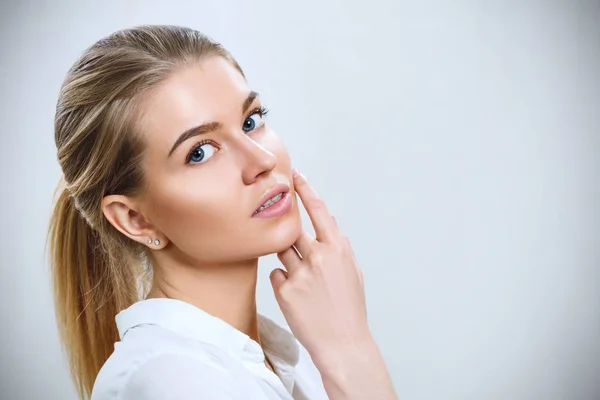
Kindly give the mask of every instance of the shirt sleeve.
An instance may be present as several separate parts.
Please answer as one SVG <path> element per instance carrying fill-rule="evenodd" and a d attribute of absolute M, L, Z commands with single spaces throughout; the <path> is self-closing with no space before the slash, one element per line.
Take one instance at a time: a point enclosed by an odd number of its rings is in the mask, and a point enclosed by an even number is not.
<path fill-rule="evenodd" d="M 124 388 L 122 400 L 192 400 L 215 399 L 232 400 L 237 398 L 234 392 L 234 383 L 230 375 L 224 370 L 218 367 L 184 355 L 174 354 L 161 354 L 142 363 L 131 375 Z"/>

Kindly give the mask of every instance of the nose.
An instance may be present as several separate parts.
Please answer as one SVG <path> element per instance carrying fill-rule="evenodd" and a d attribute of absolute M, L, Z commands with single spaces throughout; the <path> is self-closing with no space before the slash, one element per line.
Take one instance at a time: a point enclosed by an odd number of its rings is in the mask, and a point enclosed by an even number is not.
<path fill-rule="evenodd" d="M 271 152 L 257 142 L 248 137 L 247 137 L 242 141 L 241 156 L 243 157 L 242 172 L 242 179 L 245 185 L 249 185 L 253 183 L 262 176 L 267 175 L 277 166 L 277 157 Z"/>

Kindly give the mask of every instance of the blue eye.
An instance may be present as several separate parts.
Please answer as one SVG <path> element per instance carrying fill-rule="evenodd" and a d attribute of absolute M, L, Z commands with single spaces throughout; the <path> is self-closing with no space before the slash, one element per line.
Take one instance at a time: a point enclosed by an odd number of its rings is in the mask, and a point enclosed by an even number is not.
<path fill-rule="evenodd" d="M 260 128 L 265 122 L 264 118 L 269 111 L 263 107 L 254 110 L 250 116 L 245 120 L 242 128 L 244 132 L 249 132 L 256 129 Z"/>
<path fill-rule="evenodd" d="M 209 158 L 213 156 L 215 152 L 215 146 L 209 142 L 198 142 L 192 149 L 188 155 L 186 161 L 188 163 L 200 164 L 206 162 Z"/>

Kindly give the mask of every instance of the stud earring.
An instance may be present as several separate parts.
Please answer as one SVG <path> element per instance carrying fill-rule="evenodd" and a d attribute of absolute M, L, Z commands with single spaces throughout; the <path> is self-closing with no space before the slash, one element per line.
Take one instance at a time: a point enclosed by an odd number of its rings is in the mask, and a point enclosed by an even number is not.
<path fill-rule="evenodd" d="M 150 238 L 148 238 L 147 241 L 148 244 L 152 244 L 152 239 Z"/>
<path fill-rule="evenodd" d="M 160 240 L 158 239 L 157 238 L 154 242 L 154 243 L 156 246 L 160 245 Z"/>

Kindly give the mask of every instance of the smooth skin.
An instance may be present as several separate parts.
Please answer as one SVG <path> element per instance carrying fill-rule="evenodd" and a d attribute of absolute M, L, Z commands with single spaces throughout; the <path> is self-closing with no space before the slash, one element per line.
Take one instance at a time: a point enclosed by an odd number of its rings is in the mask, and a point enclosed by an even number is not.
<path fill-rule="evenodd" d="M 316 238 L 304 231 L 293 246 L 277 255 L 287 271 L 275 268 L 270 276 L 276 299 L 293 333 L 305 347 L 322 375 L 324 386 L 330 399 L 397 399 L 393 386 L 382 356 L 368 328 L 363 277 L 348 239 L 340 230 L 334 218 L 329 212 L 324 202 L 310 185 L 304 176 L 294 171 L 294 186 L 312 222 Z"/>

